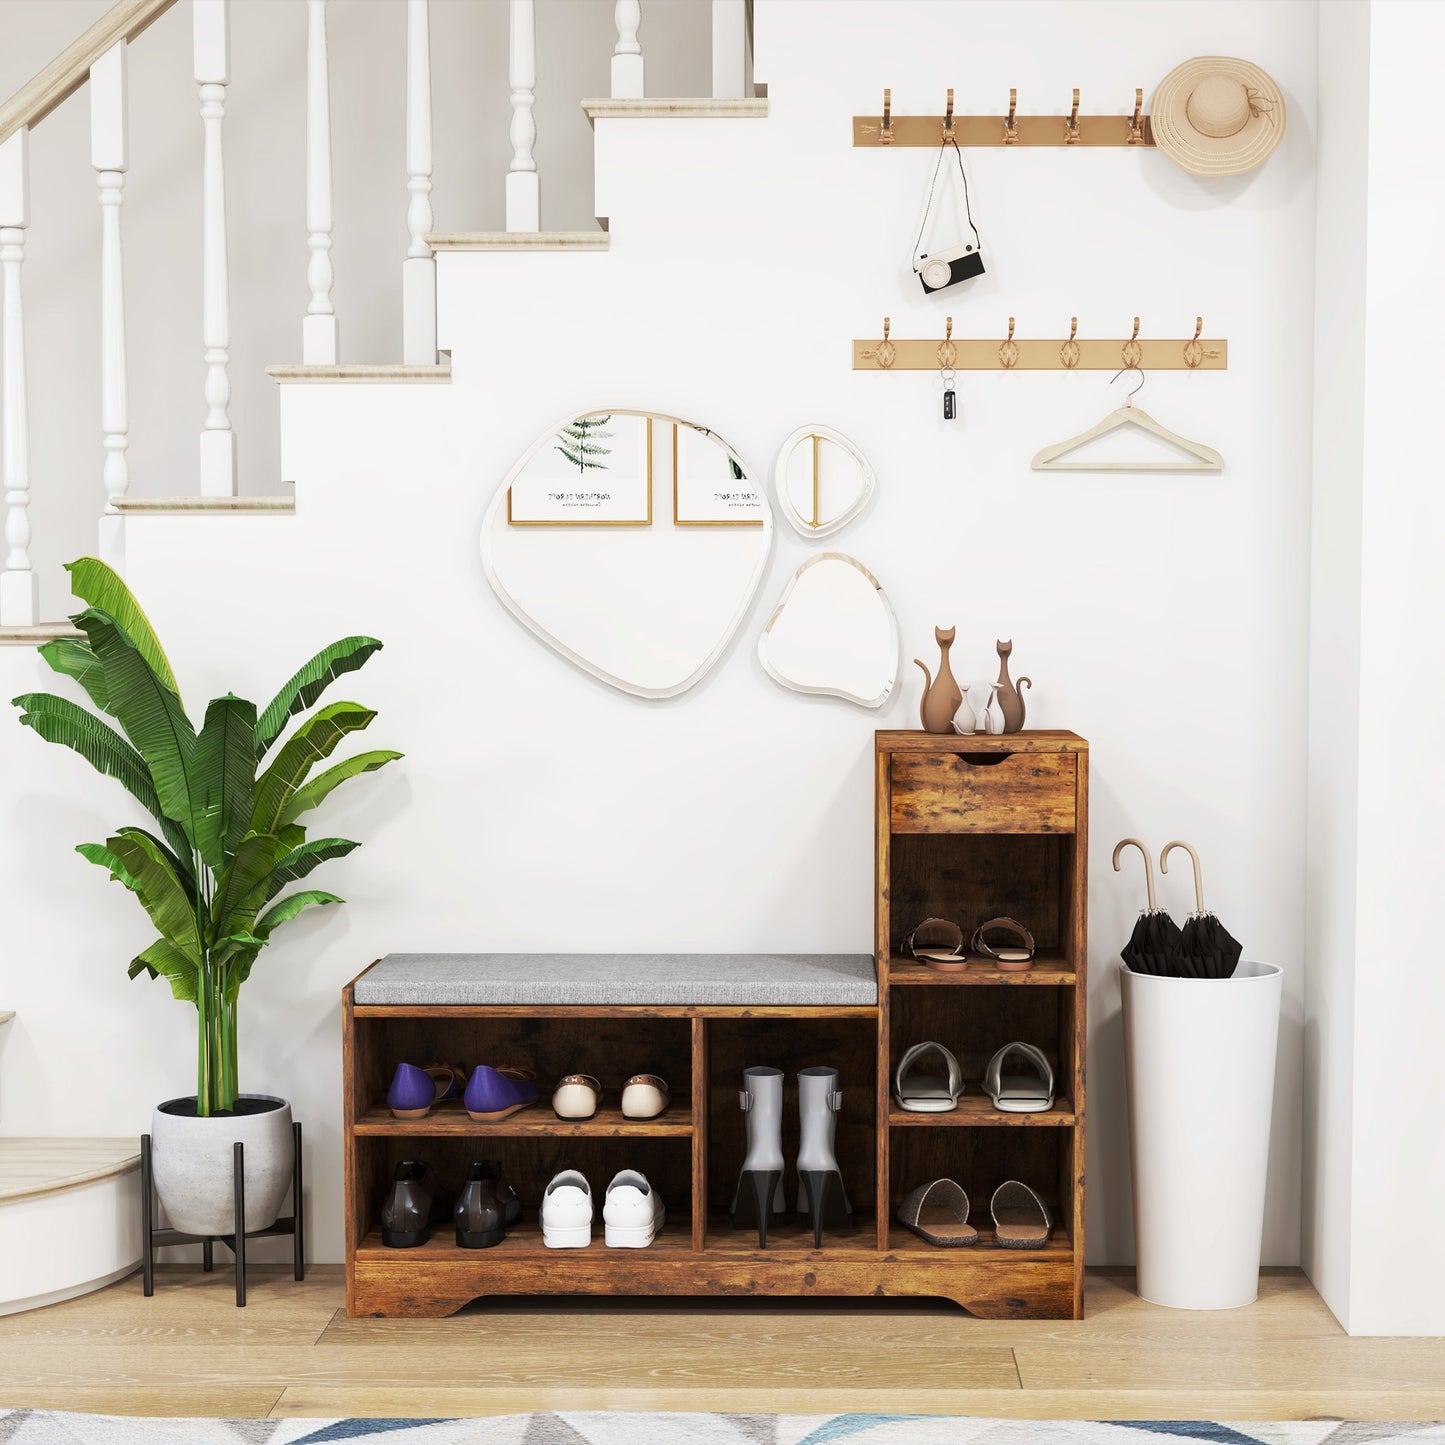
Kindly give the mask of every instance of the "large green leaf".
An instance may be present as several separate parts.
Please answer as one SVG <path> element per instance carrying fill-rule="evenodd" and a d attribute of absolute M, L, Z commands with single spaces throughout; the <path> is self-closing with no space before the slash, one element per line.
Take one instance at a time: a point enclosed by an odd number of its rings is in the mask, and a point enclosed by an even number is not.
<path fill-rule="evenodd" d="M 191 865 L 189 853 L 178 855 L 174 850 L 146 830 L 135 826 L 123 826 L 116 829 L 119 836 L 133 836 L 146 840 L 148 844 L 160 852 L 175 872 L 189 898 L 194 900 L 196 896 L 196 881 Z M 183 837 L 180 845 L 185 846 Z M 180 833 L 171 825 L 174 832 Z"/>
<path fill-rule="evenodd" d="M 350 733 L 364 729 L 376 716 L 375 712 L 352 702 L 337 702 L 321 709 L 306 719 L 280 749 L 272 763 L 257 781 L 250 830 L 259 833 L 272 833 L 285 820 L 283 815 L 292 796 L 303 784 L 313 765 L 330 754 L 341 740 Z"/>
<path fill-rule="evenodd" d="M 211 914 L 213 936 L 219 938 L 250 930 L 259 909 L 270 895 L 269 880 L 276 861 L 277 839 L 271 834 L 249 834 L 240 844 L 231 863 L 218 873 Z"/>
<path fill-rule="evenodd" d="M 402 753 L 389 750 L 376 750 L 351 757 L 330 768 L 294 792 L 284 807 L 280 821 L 283 828 L 303 813 L 317 806 L 339 785 L 350 778 L 377 770 L 389 762 L 404 757 Z"/>
<path fill-rule="evenodd" d="M 302 845 L 283 854 L 277 858 L 268 896 L 273 897 L 281 888 L 306 876 L 323 862 L 345 856 L 359 846 L 357 842 L 339 838 L 323 838 Z"/>
<path fill-rule="evenodd" d="M 87 642 L 73 638 L 59 638 L 41 645 L 37 650 L 54 672 L 73 678 L 83 687 L 93 703 L 103 711 L 109 712 L 108 694 L 102 667 Z"/>
<path fill-rule="evenodd" d="M 19 720 L 46 740 L 73 749 L 100 772 L 119 781 L 159 824 L 176 853 L 189 857 L 190 845 L 181 827 L 165 816 L 152 777 L 140 753 L 104 721 L 73 702 L 53 694 L 35 693 L 13 698 L 14 705 L 24 710 Z"/>
<path fill-rule="evenodd" d="M 109 838 L 103 850 L 94 845 L 82 844 L 77 850 L 91 861 L 107 867 L 114 878 L 136 894 L 160 933 L 199 967 L 202 955 L 201 939 L 191 899 L 163 853 L 145 837 L 133 833 Z"/>
<path fill-rule="evenodd" d="M 211 701 L 196 745 L 193 778 L 203 803 L 198 819 L 198 846 L 203 856 L 234 856 L 248 829 L 252 810 L 255 779 L 255 704 L 232 695 Z"/>
<path fill-rule="evenodd" d="M 93 608 L 107 614 L 117 622 L 164 684 L 179 697 L 179 689 L 169 662 L 148 618 L 122 579 L 106 563 L 87 556 L 67 565 L 72 593 Z"/>
<path fill-rule="evenodd" d="M 304 890 L 287 896 L 276 903 L 259 918 L 253 931 L 256 936 L 268 941 L 272 931 L 281 924 L 292 919 L 307 907 L 313 905 L 322 906 L 345 901 L 336 895 L 320 890 Z"/>
<path fill-rule="evenodd" d="M 325 648 L 305 663 L 287 682 L 261 714 L 256 727 L 256 748 L 258 757 L 263 756 L 291 716 L 311 706 L 330 683 L 341 675 L 359 669 L 383 644 L 374 638 L 356 636 L 343 639 Z"/>
<path fill-rule="evenodd" d="M 152 777 L 164 816 L 177 821 L 191 846 L 197 846 L 202 799 L 192 786 L 196 737 L 175 691 L 157 674 L 137 646 L 110 615 L 90 608 L 75 617 L 105 669 L 111 709 L 133 744 L 138 748 Z M 222 860 L 218 853 L 202 854 L 208 866 L 217 867 Z"/>
<path fill-rule="evenodd" d="M 153 979 L 159 976 L 166 976 L 175 999 L 196 1004 L 199 996 L 199 967 L 165 938 L 155 941 L 132 961 L 127 971 L 132 980 L 144 971 Z"/>

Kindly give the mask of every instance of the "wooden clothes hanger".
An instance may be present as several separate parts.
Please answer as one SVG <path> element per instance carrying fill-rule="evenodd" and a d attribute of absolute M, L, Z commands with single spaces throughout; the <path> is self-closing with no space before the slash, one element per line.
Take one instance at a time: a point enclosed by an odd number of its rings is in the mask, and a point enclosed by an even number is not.
<path fill-rule="evenodd" d="M 1223 468 L 1222 455 L 1214 449 L 1181 436 L 1165 427 L 1140 408 L 1132 404 L 1133 397 L 1143 384 L 1143 370 L 1139 384 L 1121 407 L 1117 408 L 1096 426 L 1076 436 L 1043 449 L 1033 457 L 1031 469 L 1037 471 L 1114 472 L 1220 472 Z M 1184 452 L 1196 460 L 1186 461 L 1068 461 L 1066 456 L 1084 444 L 1125 426 L 1132 426 L 1154 436 Z M 1114 381 L 1127 370 L 1140 370 L 1136 367 L 1126 367 L 1114 376 Z"/>

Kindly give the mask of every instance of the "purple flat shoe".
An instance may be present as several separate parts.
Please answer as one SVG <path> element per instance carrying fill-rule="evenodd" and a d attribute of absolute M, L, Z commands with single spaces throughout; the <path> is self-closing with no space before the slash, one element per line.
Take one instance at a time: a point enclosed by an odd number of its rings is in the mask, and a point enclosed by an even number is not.
<path fill-rule="evenodd" d="M 387 1095 L 387 1103 L 394 1118 L 413 1119 L 426 1117 L 434 1106 L 462 1098 L 465 1076 L 463 1069 L 453 1065 L 434 1064 L 421 1067 L 402 1062 L 398 1065 Z"/>
<path fill-rule="evenodd" d="M 540 1094 L 529 1070 L 508 1066 L 496 1067 L 477 1065 L 466 1087 L 464 1101 L 469 1118 L 479 1122 L 495 1122 L 537 1102 Z"/>

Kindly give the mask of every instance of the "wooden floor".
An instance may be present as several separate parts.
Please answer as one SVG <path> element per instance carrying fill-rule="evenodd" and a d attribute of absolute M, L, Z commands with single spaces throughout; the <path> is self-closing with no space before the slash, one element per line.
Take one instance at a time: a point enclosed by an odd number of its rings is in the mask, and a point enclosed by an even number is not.
<path fill-rule="evenodd" d="M 93 1296 L 0 1320 L 0 1406 L 186 1416 L 476 1415 L 546 1409 L 963 1413 L 1040 1418 L 1270 1418 L 1445 1419 L 1445 1340 L 1347 1339 L 1307 1282 L 1296 1272 L 1267 1273 L 1257 1305 L 1238 1312 L 1183 1313 L 1143 1305 L 1125 1275 L 1091 1274 L 1083 1323 L 988 1323 L 934 1303 L 691 1301 L 672 1302 L 531 1301 L 478 1305 L 445 1322 L 351 1321 L 343 1316 L 341 1270 L 317 1266 L 302 1285 L 281 1270 L 253 1268 L 248 1308 L 235 1310 L 229 1274 L 162 1269 L 155 1298 L 144 1300 L 138 1275 Z"/>

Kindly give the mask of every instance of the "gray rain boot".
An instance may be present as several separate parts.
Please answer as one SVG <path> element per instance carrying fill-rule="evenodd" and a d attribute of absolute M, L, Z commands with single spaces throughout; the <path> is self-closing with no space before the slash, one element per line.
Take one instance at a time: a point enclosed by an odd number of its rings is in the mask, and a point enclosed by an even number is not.
<path fill-rule="evenodd" d="M 731 1211 L 733 1227 L 757 1226 L 759 1247 L 766 1248 L 769 1213 L 781 1214 L 785 1208 L 781 1122 L 784 1074 L 779 1069 L 759 1066 L 744 1070 L 744 1086 L 740 1093 L 740 1106 L 746 1117 L 747 1151 Z"/>
<path fill-rule="evenodd" d="M 842 1181 L 834 1149 L 836 1115 L 843 1105 L 837 1071 L 827 1066 L 803 1069 L 798 1076 L 801 1131 L 797 1167 L 799 1178 L 798 1211 L 811 1217 L 816 1247 L 821 1247 L 824 1224 L 835 1227 L 849 1222 L 852 1212 Z"/>

